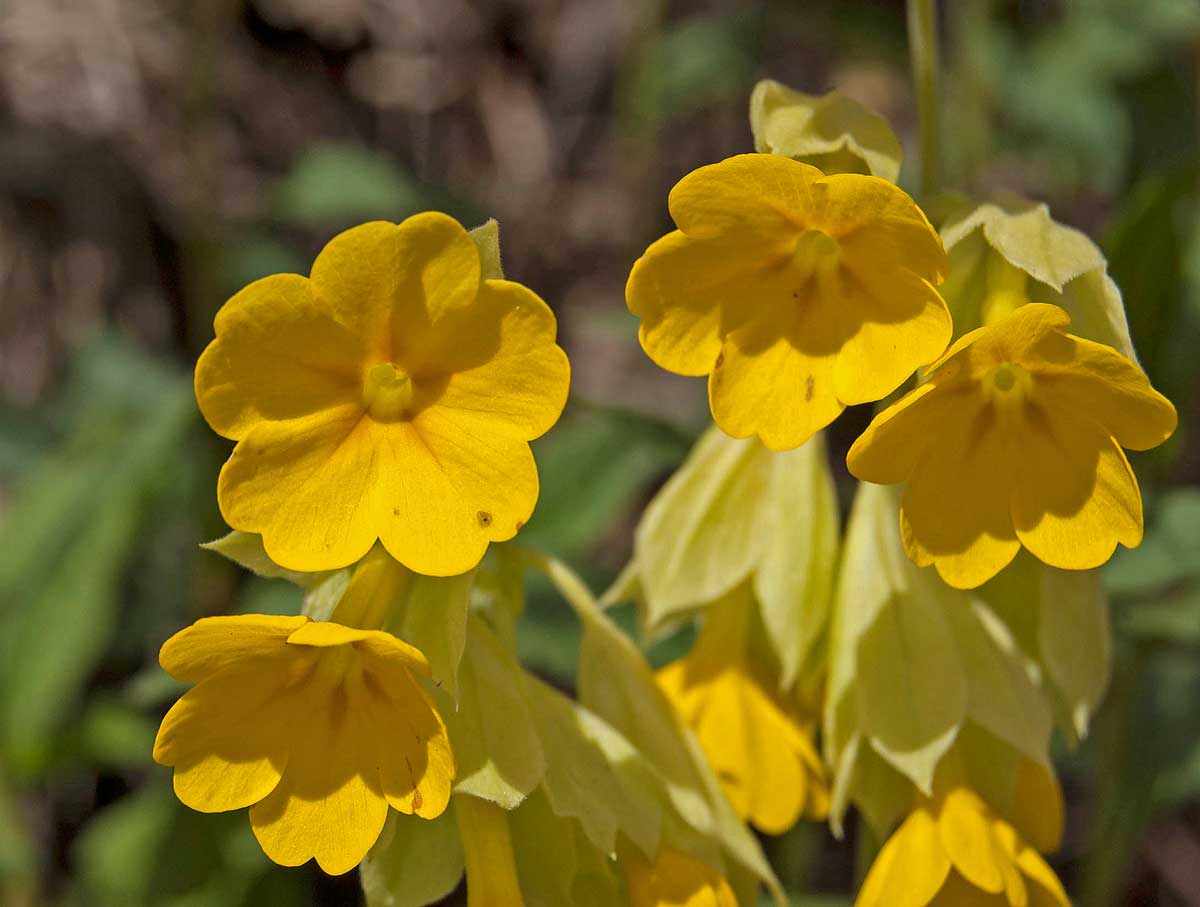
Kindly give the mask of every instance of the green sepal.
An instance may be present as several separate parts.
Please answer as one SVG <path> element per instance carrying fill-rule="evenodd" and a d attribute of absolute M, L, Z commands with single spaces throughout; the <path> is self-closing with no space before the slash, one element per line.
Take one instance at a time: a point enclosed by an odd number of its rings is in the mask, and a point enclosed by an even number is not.
<path fill-rule="evenodd" d="M 1060 306 L 1072 317 L 1070 332 L 1113 347 L 1136 361 L 1120 291 L 1107 273 L 1107 263 L 1099 247 L 1082 232 L 1053 220 L 1046 205 L 1012 197 L 980 203 L 964 196 L 947 196 L 938 204 L 944 214 L 939 229 L 950 260 L 950 275 L 940 289 L 953 315 L 956 337 L 983 324 L 983 310 L 988 292 L 988 272 L 995 269 L 996 256 L 1030 277 L 1024 301 L 1047 303 Z"/>
<path fill-rule="evenodd" d="M 645 631 L 652 634 L 688 613 L 719 600 L 751 575 L 770 643 L 781 665 L 780 688 L 789 690 L 797 678 L 819 677 L 825 671 L 819 644 L 825 633 L 837 562 L 839 531 L 836 496 L 822 432 L 794 451 L 772 452 L 755 439 L 735 440 L 713 425 L 699 440 L 688 457 L 647 508 L 635 534 L 634 560 L 606 597 L 608 601 L 633 592 L 641 601 Z"/>
<path fill-rule="evenodd" d="M 499 240 L 499 228 L 498 223 L 493 217 L 483 224 L 470 230 L 469 234 L 475 243 L 479 253 L 482 279 L 504 279 Z"/>
<path fill-rule="evenodd" d="M 494 802 L 505 809 L 513 809 L 541 782 L 547 767 L 546 758 L 527 696 L 523 670 L 513 654 L 482 619 L 473 615 L 468 620 L 466 648 L 459 674 L 458 708 L 444 696 L 440 711 L 446 723 L 458 768 L 455 792 L 474 796 Z"/>
<path fill-rule="evenodd" d="M 822 96 L 804 94 L 767 78 L 756 85 L 750 97 L 750 120 L 756 152 L 782 155 L 813 165 L 828 173 L 850 172 L 870 174 L 896 183 L 903 159 L 903 149 L 898 139 L 886 121 L 857 102 L 835 91 Z"/>
<path fill-rule="evenodd" d="M 421 907 L 441 901 L 456 888 L 464 873 L 464 856 L 454 813 L 454 800 L 452 797 L 447 809 L 433 820 L 390 811 L 381 836 L 359 867 L 360 878 L 368 907 Z"/>

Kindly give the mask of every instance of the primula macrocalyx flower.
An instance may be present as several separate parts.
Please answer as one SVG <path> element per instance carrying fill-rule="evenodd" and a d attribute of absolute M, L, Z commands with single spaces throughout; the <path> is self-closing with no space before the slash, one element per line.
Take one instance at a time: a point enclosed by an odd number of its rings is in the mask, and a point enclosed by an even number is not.
<path fill-rule="evenodd" d="M 934 564 L 946 583 L 959 588 L 975 588 L 1009 564 L 1022 545 L 1043 562 L 1064 569 L 1089 569 L 1107 562 L 1118 542 L 1132 548 L 1142 541 L 1143 517 L 1139 486 L 1121 447 L 1142 451 L 1160 444 L 1174 432 L 1177 417 L 1173 405 L 1153 388 L 1138 366 L 1111 348 L 1067 333 L 1068 315 L 1059 307 L 1033 303 L 1021 306 L 1003 320 L 962 336 L 930 370 L 928 381 L 879 414 L 847 454 L 849 470 L 862 480 L 884 484 L 906 482 L 900 511 L 904 546 L 917 565 Z"/>
<path fill-rule="evenodd" d="M 776 694 L 766 674 L 751 655 L 746 643 L 749 618 L 746 612 L 755 606 L 750 596 L 734 596 L 708 608 L 708 616 L 690 654 L 658 671 L 657 682 L 693 731 L 737 815 L 766 833 L 781 834 L 803 817 L 822 820 L 828 815 L 829 793 L 822 764 L 813 742 L 813 722 L 806 722 Z"/>
<path fill-rule="evenodd" d="M 856 901 L 856 907 L 946 907 L 969 903 L 999 907 L 1068 907 L 1069 902 L 1053 870 L 1007 821 L 995 815 L 983 800 L 969 788 L 956 787 L 915 809 L 885 844 L 873 864 Z"/>
<path fill-rule="evenodd" d="M 622 858 L 628 887 L 630 907 L 737 907 L 737 900 L 726 880 L 710 866 L 692 855 L 665 845 L 660 850 L 652 864 L 631 852 Z"/>
<path fill-rule="evenodd" d="M 669 194 L 669 209 L 678 229 L 652 244 L 634 266 L 625 292 L 629 310 L 642 319 L 639 335 L 644 351 L 661 367 L 682 375 L 707 376 L 710 405 L 716 424 L 735 438 L 757 436 L 772 450 L 794 449 L 835 419 L 847 405 L 880 400 L 946 348 L 952 327 L 947 307 L 933 286 L 944 278 L 948 262 L 940 240 L 917 204 L 899 188 L 880 178 L 857 174 L 825 175 L 815 167 L 776 155 L 748 153 L 697 170 L 682 179 Z"/>
<path fill-rule="evenodd" d="M 174 768 L 174 789 L 183 804 L 206 813 L 250 807 L 250 823 L 265 853 L 277 863 L 293 867 L 314 858 L 327 873 L 341 874 L 357 866 L 381 833 L 389 805 L 400 812 L 433 819 L 445 809 L 456 768 L 442 719 L 416 677 L 430 672 L 422 653 L 387 633 L 286 616 L 248 615 L 203 619 L 167 640 L 160 653 L 161 666 L 176 679 L 195 684 L 166 714 L 154 745 L 154 760 Z"/>
<path fill-rule="evenodd" d="M 414 571 L 430 575 L 458 575 L 477 565 L 489 542 L 511 539 L 531 514 L 538 494 L 537 470 L 527 441 L 542 435 L 558 418 L 566 399 L 570 367 L 555 341 L 556 319 L 542 300 L 519 283 L 481 277 L 480 255 L 470 235 L 451 217 L 427 211 L 397 224 L 370 222 L 336 236 L 317 257 L 310 276 L 276 275 L 255 282 L 229 300 L 215 318 L 216 336 L 196 365 L 196 393 L 203 415 L 217 432 L 239 443 L 219 475 L 218 498 L 223 516 L 234 529 L 261 534 L 268 556 L 286 569 L 310 572 L 343 567 L 363 557 L 378 538 L 393 557 Z"/>

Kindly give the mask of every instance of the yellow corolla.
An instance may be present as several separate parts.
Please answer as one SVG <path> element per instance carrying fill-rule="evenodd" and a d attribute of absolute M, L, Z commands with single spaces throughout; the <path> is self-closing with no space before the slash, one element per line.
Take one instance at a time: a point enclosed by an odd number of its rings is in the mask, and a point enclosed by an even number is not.
<path fill-rule="evenodd" d="M 995 815 L 983 800 L 968 788 L 956 787 L 915 809 L 885 844 L 874 861 L 856 901 L 856 907 L 955 907 L 962 904 L 1001 907 L 1068 907 L 1069 902 L 1055 874 L 1038 853 L 1024 841 L 1011 824 Z"/>
<path fill-rule="evenodd" d="M 666 666 L 657 673 L 658 684 L 695 734 L 735 813 L 766 833 L 781 834 L 803 817 L 822 820 L 828 815 L 829 795 L 824 769 L 813 742 L 813 722 L 803 722 L 795 710 L 782 702 L 748 639 L 755 603 L 751 597 L 734 595 L 710 606 L 695 644 L 687 656 Z"/>
<path fill-rule="evenodd" d="M 737 900 L 726 880 L 709 865 L 688 853 L 663 845 L 652 864 L 631 851 L 619 861 L 624 866 L 629 895 L 629 907 L 738 907 Z"/>
<path fill-rule="evenodd" d="M 964 335 L 931 367 L 927 382 L 878 415 L 848 453 L 848 467 L 857 478 L 885 485 L 904 481 L 900 525 L 906 550 L 917 565 L 934 564 L 946 583 L 959 588 L 976 588 L 1008 564 L 1022 545 L 1048 565 L 1067 569 L 1092 569 L 1107 561 L 1118 544 L 1138 546 L 1144 529 L 1139 486 L 1121 447 L 1142 451 L 1160 444 L 1174 432 L 1177 419 L 1173 405 L 1155 390 L 1136 364 L 1111 348 L 1067 333 L 1068 315 L 1056 306 L 1033 303 L 1021 306 L 1003 320 Z"/>
<path fill-rule="evenodd" d="M 948 263 L 939 237 L 912 198 L 884 179 L 857 174 L 825 175 L 815 167 L 773 154 L 746 154 L 698 169 L 685 177 L 670 192 L 669 209 L 678 229 L 652 244 L 634 266 L 626 288 L 627 306 L 641 321 L 639 336 L 644 350 L 659 366 L 681 375 L 706 376 L 713 419 L 728 434 L 740 438 L 756 435 L 772 450 L 794 449 L 836 418 L 847 405 L 880 400 L 946 348 L 952 329 L 950 314 L 934 286 L 944 278 Z"/>
<path fill-rule="evenodd" d="M 174 789 L 183 804 L 206 813 L 250 807 L 250 823 L 266 855 L 279 864 L 295 867 L 314 857 L 325 872 L 340 875 L 358 864 L 379 836 L 389 808 L 430 819 L 443 813 L 456 770 L 444 723 L 416 676 L 430 674 L 421 652 L 385 632 L 355 629 L 301 617 L 248 615 L 203 619 L 167 640 L 160 653 L 161 666 L 176 679 L 195 684 L 166 714 L 154 745 L 154 760 L 174 768 Z"/>
<path fill-rule="evenodd" d="M 531 290 L 511 281 L 482 278 L 479 252 L 470 235 L 452 217 L 427 211 L 398 224 L 367 223 L 336 236 L 316 258 L 310 277 L 278 274 L 255 282 L 229 300 L 215 318 L 216 337 L 198 361 L 195 383 L 199 407 L 214 430 L 238 443 L 219 478 L 218 497 L 224 519 L 235 529 L 261 534 L 267 555 L 284 568 L 309 572 L 342 567 L 359 560 L 379 538 L 389 553 L 414 572 L 453 576 L 475 567 L 490 541 L 510 540 L 531 514 L 538 495 L 538 476 L 528 442 L 548 430 L 564 407 L 569 380 L 569 363 L 555 342 L 556 322 L 551 310 Z"/>

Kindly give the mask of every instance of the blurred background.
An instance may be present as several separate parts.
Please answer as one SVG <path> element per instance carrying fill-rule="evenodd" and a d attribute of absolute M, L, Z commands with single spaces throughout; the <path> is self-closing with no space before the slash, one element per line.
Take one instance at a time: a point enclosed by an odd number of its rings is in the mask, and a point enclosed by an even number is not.
<path fill-rule="evenodd" d="M 600 590 L 626 561 L 637 515 L 707 422 L 703 382 L 669 377 L 643 357 L 622 294 L 630 263 L 668 224 L 666 191 L 689 169 L 750 149 L 747 92 L 766 75 L 813 94 L 837 88 L 888 117 L 913 154 L 915 118 L 900 0 L 203 0 L 0 0 L 0 905 L 327 905 L 360 903 L 356 878 L 274 868 L 255 846 L 244 813 L 200 817 L 173 800 L 169 772 L 149 760 L 156 725 L 178 690 L 156 665 L 157 646 L 179 627 L 210 613 L 295 611 L 298 592 L 285 583 L 254 579 L 196 544 L 224 533 L 214 500 L 217 470 L 231 447 L 202 424 L 191 393 L 191 371 L 220 303 L 246 282 L 273 272 L 306 270 L 333 233 L 362 221 L 442 208 L 470 226 L 498 217 L 507 275 L 534 288 L 554 307 L 574 369 L 574 397 L 561 424 L 535 446 L 543 477 L 542 501 L 522 538 L 568 559 Z M 1059 755 L 1068 802 L 1068 836 L 1054 863 L 1082 905 L 1200 905 L 1200 512 L 1197 386 L 1200 370 L 1200 5 L 1193 0 L 957 0 L 942 11 L 948 184 L 983 192 L 1004 188 L 1049 201 L 1055 216 L 1100 240 L 1125 295 L 1136 346 L 1155 384 L 1179 405 L 1182 427 L 1169 446 L 1136 460 L 1148 506 L 1147 543 L 1106 568 L 1118 641 L 1112 691 L 1085 746 Z M 849 905 L 855 867 L 851 848 L 811 825 L 764 844 L 798 905 Z M 520 636 L 524 659 L 541 674 L 569 688 L 577 642 L 573 617 L 537 585 Z M 835 465 L 869 418 L 851 411 L 832 432 Z M 844 505 L 853 489 L 841 466 Z"/>

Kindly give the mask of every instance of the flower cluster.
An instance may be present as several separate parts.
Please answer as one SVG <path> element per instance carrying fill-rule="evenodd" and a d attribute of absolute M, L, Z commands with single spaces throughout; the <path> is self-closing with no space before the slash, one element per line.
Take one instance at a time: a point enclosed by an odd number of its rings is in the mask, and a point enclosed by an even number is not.
<path fill-rule="evenodd" d="M 303 614 L 206 617 L 167 640 L 159 661 L 187 690 L 163 719 L 153 758 L 172 769 L 178 799 L 203 812 L 244 809 L 265 854 L 285 866 L 315 860 L 329 874 L 360 870 L 370 903 L 434 903 L 466 877 L 469 907 L 531 904 L 735 907 L 781 891 L 748 825 L 778 835 L 803 819 L 829 821 L 838 834 L 851 803 L 885 843 L 866 878 L 858 905 L 1067 905 L 1065 892 L 1044 858 L 1062 838 L 1062 795 L 1048 754 L 1056 723 L 1070 740 L 1083 737 L 1108 680 L 1107 606 L 1094 568 L 1143 537 L 1141 490 L 1124 450 L 1150 450 L 1175 432 L 1176 412 L 1137 365 L 1118 293 L 1095 246 L 1036 206 L 1009 201 L 952 208 L 938 228 L 898 185 L 900 144 L 880 119 L 838 95 L 813 97 L 764 81 L 750 100 L 757 151 L 700 168 L 678 182 L 667 203 L 676 226 L 633 264 L 625 294 L 647 356 L 674 373 L 706 377 L 713 425 L 644 512 L 630 565 L 600 602 L 558 561 L 505 543 L 530 519 L 540 488 L 530 443 L 553 426 L 565 406 L 570 375 L 550 308 L 530 290 L 501 276 L 495 222 L 470 232 L 443 213 L 359 226 L 332 239 L 306 276 L 272 275 L 228 300 L 196 369 L 196 399 L 210 426 L 235 444 L 217 482 L 219 508 L 234 532 L 209 546 L 254 571 L 304 588 Z M 521 667 L 515 637 L 524 569 L 538 569 L 560 592 L 583 626 L 576 700 Z M 860 483 L 844 534 L 823 430 L 849 405 L 881 404 L 845 461 Z M 655 672 L 603 608 L 626 598 L 636 602 L 646 638 L 697 623 L 691 651 Z"/>

